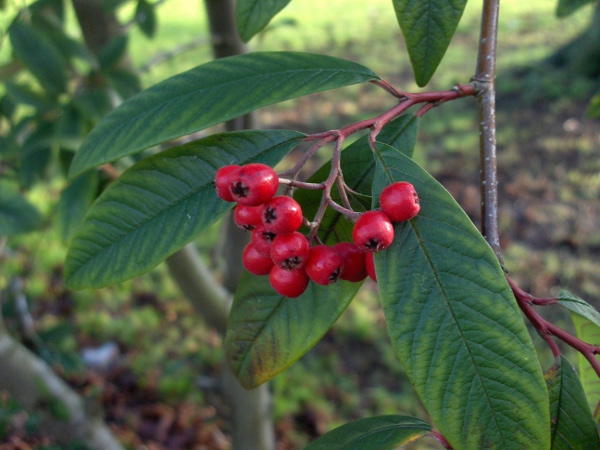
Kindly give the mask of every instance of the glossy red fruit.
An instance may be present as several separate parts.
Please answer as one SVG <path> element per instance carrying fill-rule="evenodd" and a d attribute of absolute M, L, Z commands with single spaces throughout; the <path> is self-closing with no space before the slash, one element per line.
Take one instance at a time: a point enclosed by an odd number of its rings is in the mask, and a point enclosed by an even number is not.
<path fill-rule="evenodd" d="M 308 261 L 305 266 L 305 270 L 309 277 L 316 283 L 322 285 L 327 285 L 336 282 L 340 275 L 343 263 L 341 255 L 332 247 L 324 245 L 318 245 L 311 248 Z"/>
<path fill-rule="evenodd" d="M 266 228 L 276 234 L 288 234 L 297 230 L 302 223 L 302 211 L 300 205 L 292 198 L 288 196 L 279 196 L 275 197 L 265 204 L 263 210 L 262 221 Z"/>
<path fill-rule="evenodd" d="M 247 231 L 251 231 L 257 226 L 262 224 L 261 217 L 262 217 L 263 205 L 253 206 L 248 206 L 239 204 L 234 207 L 233 213 L 233 217 L 234 221 L 238 227 Z"/>
<path fill-rule="evenodd" d="M 376 271 L 375 272 L 374 259 L 374 252 L 370 252 L 365 254 L 365 262 L 366 270 L 368 275 L 373 281 L 377 282 Z"/>
<path fill-rule="evenodd" d="M 272 168 L 264 164 L 258 163 L 252 163 L 243 166 L 232 172 L 228 180 L 229 184 L 229 190 L 234 201 L 247 206 L 256 206 L 267 202 L 274 196 L 278 188 L 278 175 Z"/>
<path fill-rule="evenodd" d="M 310 247 L 307 238 L 302 234 L 298 232 L 294 232 L 290 234 L 278 235 L 274 238 L 271 247 L 271 258 L 277 267 L 282 269 L 289 270 L 299 269 L 305 266 L 309 256 Z"/>
<path fill-rule="evenodd" d="M 262 255 L 270 258 L 270 253 L 272 242 L 276 235 L 273 233 L 265 229 L 264 225 L 261 224 L 252 231 L 251 240 L 255 247 L 258 252 Z"/>
<path fill-rule="evenodd" d="M 244 249 L 242 256 L 242 261 L 245 268 L 251 273 L 258 276 L 265 275 L 269 274 L 271 270 L 274 266 L 274 264 L 270 257 L 266 257 L 260 254 L 252 243 L 248 243 Z"/>
<path fill-rule="evenodd" d="M 407 182 L 396 182 L 383 189 L 380 195 L 380 201 L 381 209 L 389 218 L 392 222 L 399 222 L 409 220 L 413 218 L 419 213 L 420 209 L 419 197 L 413 185 Z"/>
<path fill-rule="evenodd" d="M 227 165 L 217 170 L 215 177 L 215 187 L 218 197 L 226 201 L 231 202 L 235 202 L 229 190 L 229 178 L 231 174 L 235 171 L 241 167 L 238 165 Z"/>
<path fill-rule="evenodd" d="M 367 273 L 365 263 L 365 259 L 366 253 L 361 250 L 356 244 L 349 242 L 340 242 L 332 247 L 338 252 L 342 258 L 343 263 L 340 275 L 340 279 L 354 282 L 358 282 L 363 280 L 367 277 Z"/>
<path fill-rule="evenodd" d="M 372 210 L 364 213 L 360 216 L 355 225 L 353 231 L 353 240 L 364 252 L 374 252 L 383 250 L 388 247 L 392 243 L 394 236 L 394 231 L 392 223 L 385 213 L 379 210 Z"/>
<path fill-rule="evenodd" d="M 309 282 L 309 278 L 304 269 L 290 270 L 286 270 L 275 266 L 271 269 L 269 279 L 271 285 L 277 293 L 286 297 L 293 298 L 299 297 L 306 289 Z"/>

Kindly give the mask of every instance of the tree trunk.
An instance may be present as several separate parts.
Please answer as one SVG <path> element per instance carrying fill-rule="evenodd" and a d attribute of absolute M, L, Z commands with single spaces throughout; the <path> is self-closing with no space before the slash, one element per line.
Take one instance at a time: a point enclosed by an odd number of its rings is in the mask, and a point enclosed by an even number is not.
<path fill-rule="evenodd" d="M 600 1 L 597 1 L 594 7 L 592 19 L 589 27 L 581 34 L 549 57 L 548 61 L 553 65 L 559 67 L 563 67 L 576 74 L 583 75 L 590 78 L 596 78 L 600 76 Z"/>

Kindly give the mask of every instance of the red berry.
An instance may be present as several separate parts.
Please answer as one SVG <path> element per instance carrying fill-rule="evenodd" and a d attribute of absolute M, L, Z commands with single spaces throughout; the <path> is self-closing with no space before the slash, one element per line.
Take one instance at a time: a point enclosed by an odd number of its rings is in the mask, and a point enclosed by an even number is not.
<path fill-rule="evenodd" d="M 251 273 L 258 276 L 265 275 L 269 274 L 274 265 L 274 264 L 270 257 L 266 257 L 260 254 L 252 243 L 248 243 L 244 249 L 242 257 L 242 261 L 245 268 Z"/>
<path fill-rule="evenodd" d="M 250 163 L 239 168 L 230 175 L 229 180 L 229 190 L 234 201 L 247 206 L 256 206 L 267 202 L 274 196 L 278 188 L 278 175 L 272 168 L 264 164 L 256 163 Z"/>
<path fill-rule="evenodd" d="M 366 253 L 361 250 L 356 244 L 348 242 L 340 242 L 333 247 L 342 257 L 343 264 L 340 275 L 340 279 L 355 282 L 363 281 L 367 275 L 365 264 L 365 257 Z"/>
<path fill-rule="evenodd" d="M 271 286 L 275 289 L 275 291 L 281 295 L 291 298 L 299 297 L 306 289 L 309 282 L 309 278 L 304 269 L 292 270 L 286 270 L 275 266 L 271 269 L 269 278 Z"/>
<path fill-rule="evenodd" d="M 420 209 L 419 197 L 413 185 L 407 182 L 396 182 L 383 189 L 380 196 L 380 201 L 381 209 L 393 222 L 399 222 L 409 220 L 416 216 Z"/>
<path fill-rule="evenodd" d="M 275 238 L 275 234 L 265 229 L 265 227 L 261 224 L 255 228 L 252 232 L 251 239 L 257 251 L 262 255 L 266 257 L 270 257 L 270 251 L 273 240 Z"/>
<path fill-rule="evenodd" d="M 372 210 L 364 213 L 360 216 L 355 225 L 353 231 L 353 240 L 364 252 L 374 252 L 383 250 L 388 247 L 392 243 L 394 236 L 394 231 L 392 223 L 385 213 L 379 210 Z"/>
<path fill-rule="evenodd" d="M 266 228 L 276 234 L 288 234 L 297 230 L 302 223 L 302 211 L 300 205 L 292 198 L 288 196 L 279 196 L 272 199 L 264 205 L 262 221 Z"/>
<path fill-rule="evenodd" d="M 218 197 L 224 200 L 229 202 L 233 202 L 234 200 L 229 190 L 229 178 L 231 174 L 235 171 L 241 167 L 238 165 L 227 165 L 217 170 L 214 183 Z"/>
<path fill-rule="evenodd" d="M 298 232 L 294 232 L 290 234 L 278 235 L 274 238 L 271 247 L 271 257 L 276 266 L 286 270 L 294 270 L 304 267 L 308 259 L 310 248 L 307 238 L 302 234 Z"/>
<path fill-rule="evenodd" d="M 370 253 L 366 253 L 365 262 L 366 270 L 368 275 L 373 281 L 377 282 L 376 271 L 375 272 L 374 259 L 374 253 L 372 252 L 368 252 Z"/>
<path fill-rule="evenodd" d="M 336 282 L 340 275 L 343 263 L 341 255 L 331 247 L 324 245 L 318 245 L 311 248 L 308 261 L 305 266 L 306 274 L 316 283 L 322 285 L 327 285 Z"/>
<path fill-rule="evenodd" d="M 253 230 L 256 226 L 262 224 L 261 220 L 263 205 L 255 206 L 248 206 L 239 204 L 234 207 L 233 217 L 234 221 L 238 227 L 247 231 Z"/>

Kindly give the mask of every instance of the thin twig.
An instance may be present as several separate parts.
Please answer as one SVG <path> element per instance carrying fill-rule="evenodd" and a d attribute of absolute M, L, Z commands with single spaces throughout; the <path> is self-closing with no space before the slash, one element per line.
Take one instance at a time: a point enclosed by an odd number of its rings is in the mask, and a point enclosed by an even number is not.
<path fill-rule="evenodd" d="M 484 0 L 478 57 L 476 72 L 472 79 L 476 86 L 477 92 L 480 142 L 481 175 L 480 179 L 481 191 L 482 233 L 495 253 L 499 261 L 503 265 L 498 226 L 498 202 L 496 152 L 495 84 L 496 56 L 499 7 L 499 0 Z"/>

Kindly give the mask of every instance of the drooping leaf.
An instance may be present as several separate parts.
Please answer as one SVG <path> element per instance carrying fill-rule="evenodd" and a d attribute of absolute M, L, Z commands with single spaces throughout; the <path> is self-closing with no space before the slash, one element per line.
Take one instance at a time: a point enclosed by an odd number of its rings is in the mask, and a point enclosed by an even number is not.
<path fill-rule="evenodd" d="M 425 435 L 432 429 L 428 423 L 414 417 L 395 415 L 387 415 L 375 417 L 360 419 L 341 426 L 325 434 L 309 444 L 304 450 L 393 450 L 400 446 L 413 441 Z"/>
<path fill-rule="evenodd" d="M 285 52 L 261 52 L 214 60 L 166 80 L 129 99 L 108 115 L 87 137 L 75 158 L 69 176 L 74 176 L 94 166 L 115 160 L 168 140 L 192 133 L 218 123 L 232 119 L 264 106 L 312 93 L 376 79 L 377 75 L 368 69 L 352 62 L 332 57 L 305 53 Z"/>
<path fill-rule="evenodd" d="M 552 434 L 552 450 L 567 450 L 584 449 L 595 450 L 600 448 L 600 438 L 581 383 L 574 367 L 566 358 L 561 357 L 560 362 L 551 367 L 545 376 L 548 388 L 550 403 Z"/>
<path fill-rule="evenodd" d="M 237 290 L 228 321 L 225 345 L 226 356 L 230 367 L 244 387 L 253 388 L 269 380 L 279 373 L 288 368 L 318 342 L 348 306 L 361 284 L 343 281 L 327 286 L 320 286 L 311 281 L 305 293 L 297 298 L 287 298 L 280 295 L 271 288 L 267 275 L 261 278 L 244 271 Z"/>
<path fill-rule="evenodd" d="M 562 18 L 566 17 L 570 15 L 582 7 L 586 5 L 594 2 L 596 0 L 558 0 L 556 12 L 557 17 Z"/>
<path fill-rule="evenodd" d="M 588 320 L 600 328 L 600 312 L 595 308 L 584 300 L 563 289 L 559 294 L 558 299 L 559 303 L 574 313 Z"/>
<path fill-rule="evenodd" d="M 13 50 L 19 59 L 39 81 L 41 85 L 51 93 L 57 94 L 65 91 L 68 78 L 64 60 L 61 53 L 49 39 L 36 29 L 21 22 L 16 21 L 11 24 L 8 33 Z"/>
<path fill-rule="evenodd" d="M 395 350 L 417 392 L 438 428 L 455 449 L 491 448 L 514 449 L 533 448 L 550 449 L 549 404 L 541 368 L 518 307 L 495 255 L 461 208 L 441 185 L 414 162 L 389 146 L 378 144 L 376 176 L 372 187 L 375 200 L 384 186 L 394 181 L 409 181 L 415 186 L 421 200 L 421 211 L 414 219 L 395 225 L 395 240 L 388 249 L 375 255 L 377 277 L 389 335 Z"/>
<path fill-rule="evenodd" d="M 99 176 L 97 171 L 90 171 L 79 176 L 67 187 L 63 191 L 57 206 L 57 223 L 62 241 L 68 243 L 81 223 L 85 214 L 95 199 L 98 190 L 99 182 Z"/>
<path fill-rule="evenodd" d="M 131 71 L 118 69 L 114 69 L 106 74 L 107 79 L 112 87 L 114 88 L 121 98 L 126 100 L 141 91 L 141 83 L 139 77 Z"/>
<path fill-rule="evenodd" d="M 236 5 L 236 23 L 240 37 L 244 42 L 248 42 L 252 37 L 265 28 L 272 18 L 284 8 L 292 0 L 237 0 Z"/>
<path fill-rule="evenodd" d="M 361 194 L 361 196 L 350 194 L 349 198 L 355 210 L 362 211 L 370 208 L 371 200 L 371 189 L 375 167 L 375 161 L 368 143 L 367 136 L 363 136 L 343 150 L 341 163 L 345 182 L 353 190 Z M 407 114 L 396 119 L 384 127 L 378 136 L 379 140 L 395 148 L 408 156 L 412 157 L 417 135 L 419 118 L 412 114 Z M 329 207 L 319 227 L 319 236 L 323 242 L 332 245 L 341 241 L 352 241 L 351 236 L 353 225 L 344 219 L 342 215 Z M 301 189 L 297 191 L 294 197 L 301 204 L 305 216 L 312 220 L 320 204 L 322 191 Z M 308 181 L 317 183 L 325 180 L 331 169 L 331 161 L 321 167 Z M 340 202 L 340 197 L 337 190 L 333 190 L 332 195 L 333 199 Z"/>
<path fill-rule="evenodd" d="M 446 51 L 454 34 L 468 0 L 393 0 L 394 7 L 399 24 L 404 36 L 413 68 L 416 81 L 419 86 L 425 86 L 434 74 Z"/>
<path fill-rule="evenodd" d="M 244 164 L 255 160 L 273 166 L 305 136 L 299 132 L 280 130 L 265 130 L 217 134 L 149 157 L 134 165 L 113 182 L 92 206 L 71 242 L 65 265 L 65 277 L 69 287 L 76 289 L 100 287 L 132 278 L 150 270 L 171 254 L 191 241 L 229 209 L 232 205 L 217 198 L 212 182 L 217 169 L 228 164 Z"/>
<path fill-rule="evenodd" d="M 151 4 L 146 0 L 138 0 L 138 4 L 136 10 L 135 19 L 139 26 L 142 31 L 147 37 L 152 38 L 155 34 L 157 26 L 156 14 L 155 5 Z"/>
<path fill-rule="evenodd" d="M 121 60 L 125 54 L 127 47 L 128 39 L 128 35 L 120 35 L 110 40 L 107 44 L 102 47 L 97 56 L 101 71 L 106 72 L 115 67 Z"/>
<path fill-rule="evenodd" d="M 34 206 L 18 192 L 16 185 L 4 180 L 0 180 L 0 236 L 11 236 L 26 233 L 34 230 L 38 228 L 42 225 L 42 216 L 35 206 Z"/>
<path fill-rule="evenodd" d="M 596 421 L 600 421 L 600 408 L 597 406 L 600 405 L 600 379 L 585 357 L 579 353 L 578 356 L 578 365 L 581 382 L 589 404 L 590 408 L 594 413 L 594 417 Z M 576 336 L 585 342 L 595 345 L 600 345 L 600 328 L 594 323 L 578 313 L 572 313 L 571 318 L 575 327 Z M 600 355 L 595 357 L 600 361 Z"/>

